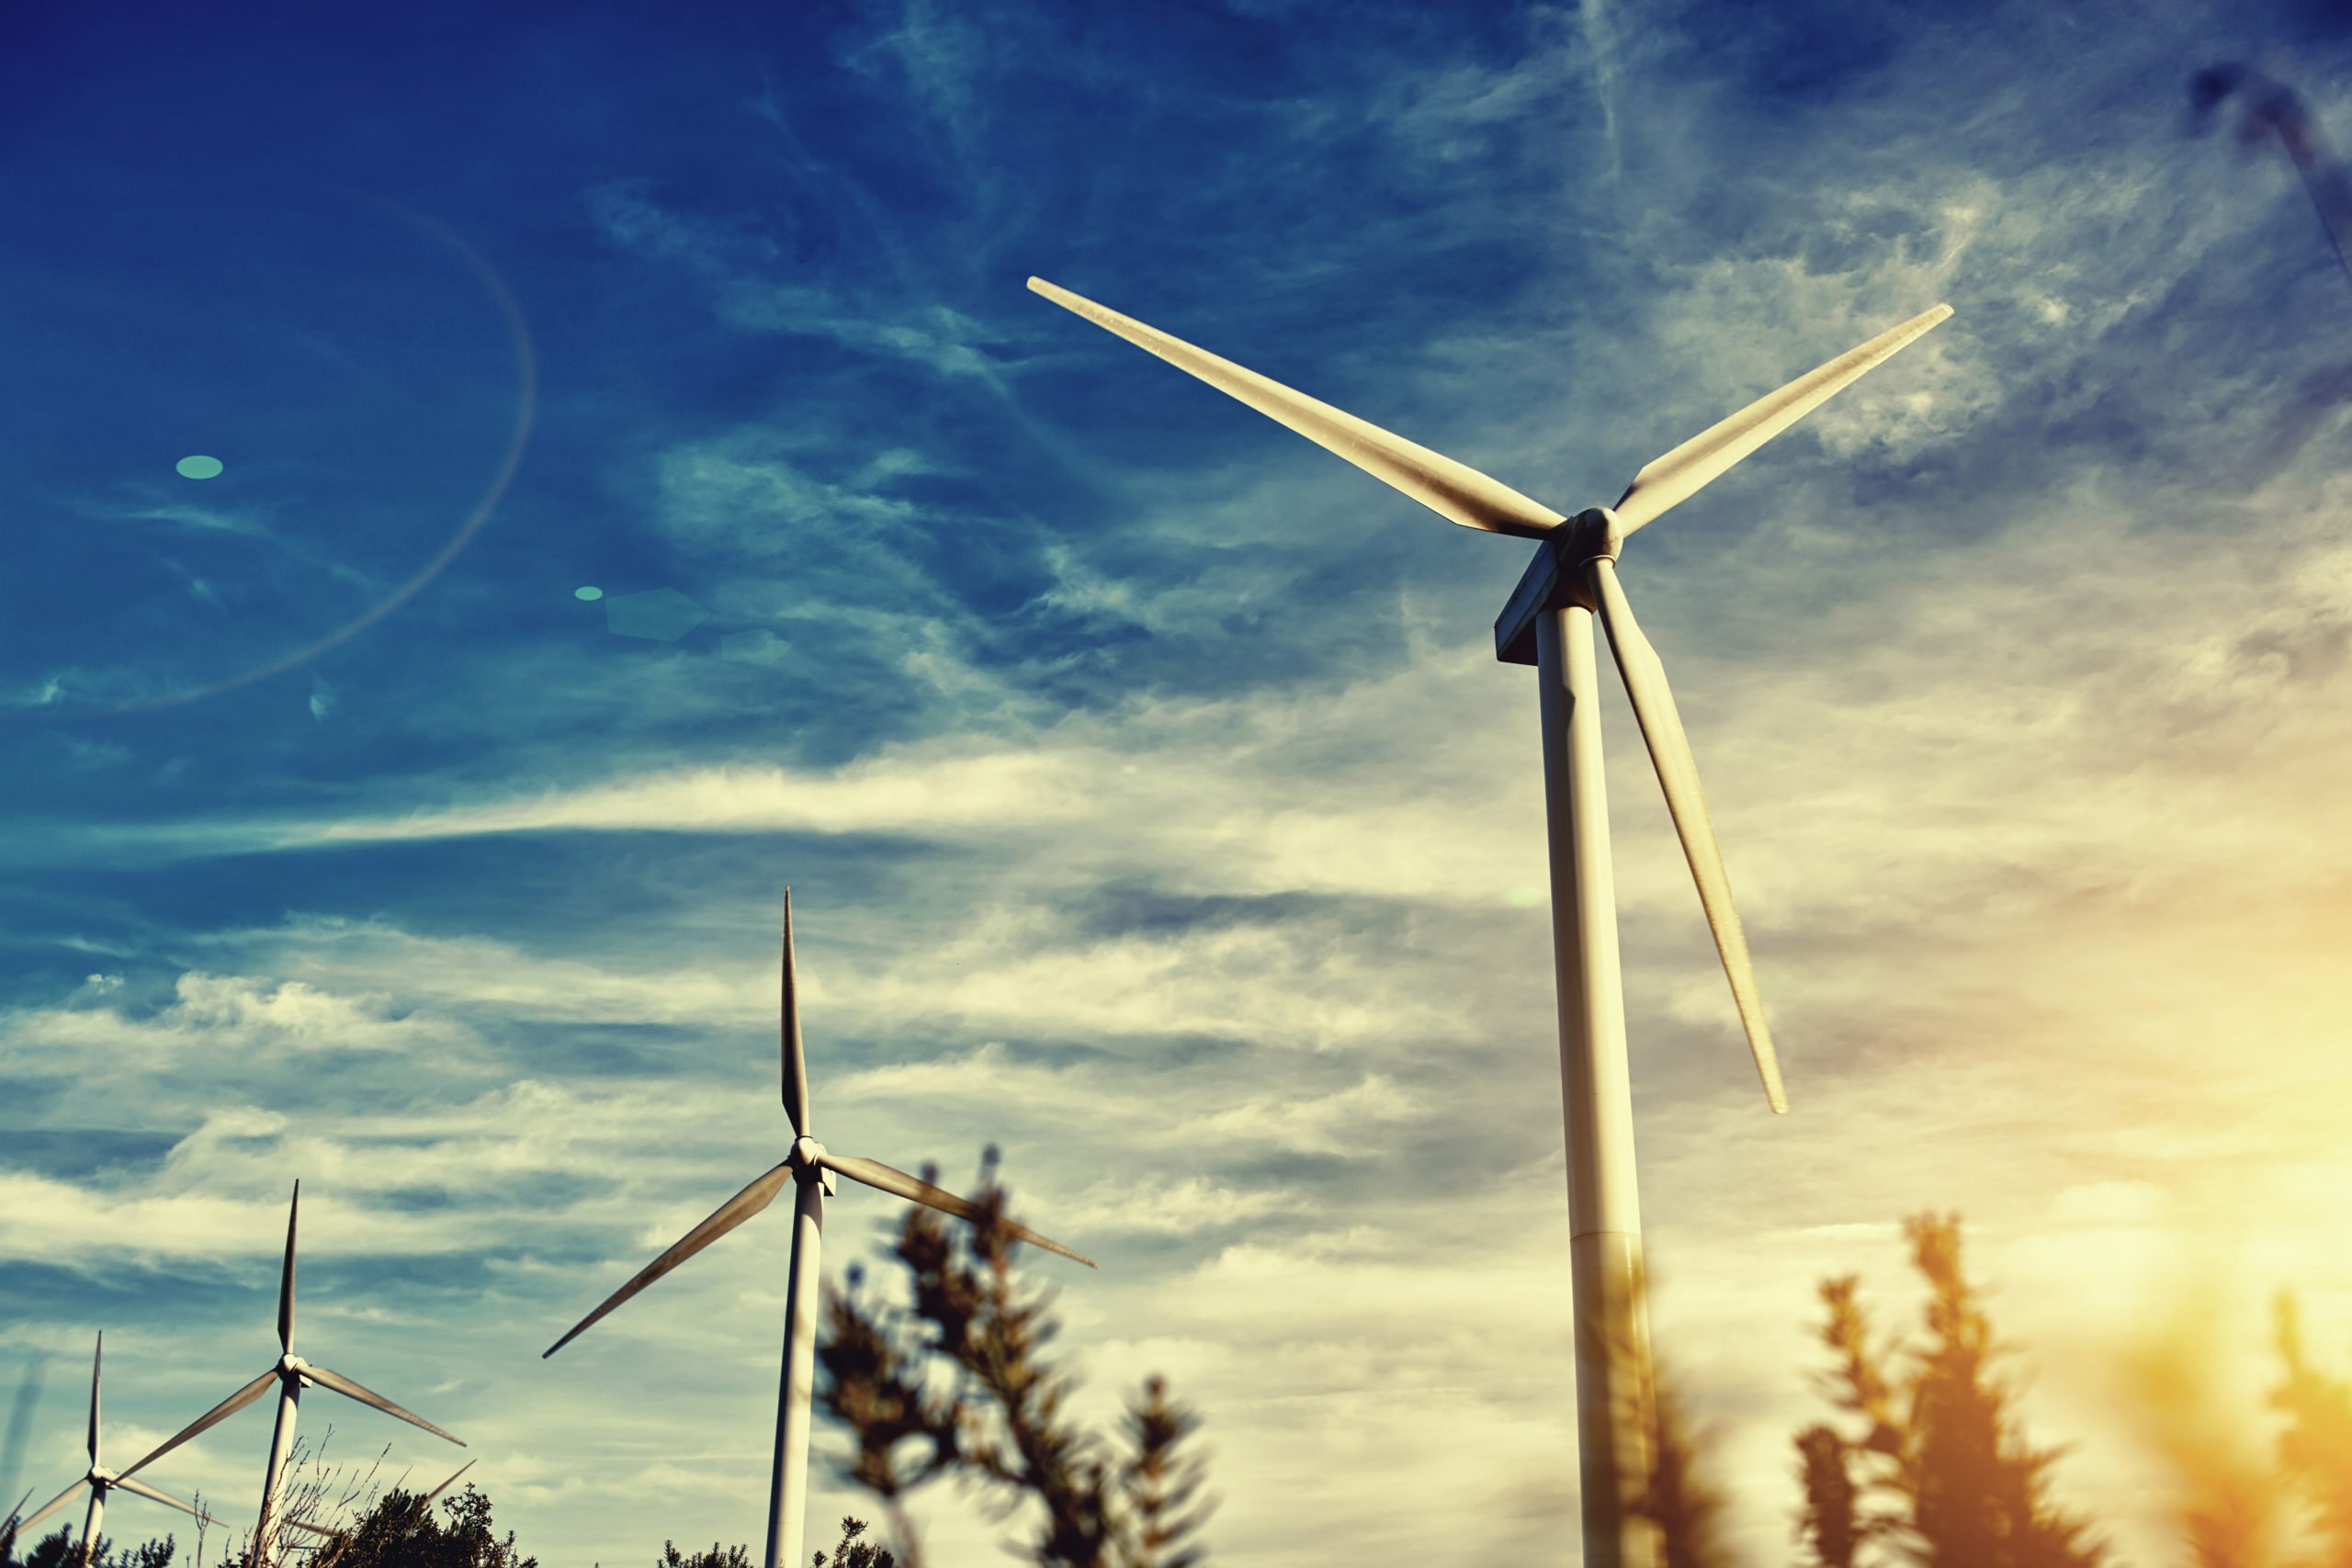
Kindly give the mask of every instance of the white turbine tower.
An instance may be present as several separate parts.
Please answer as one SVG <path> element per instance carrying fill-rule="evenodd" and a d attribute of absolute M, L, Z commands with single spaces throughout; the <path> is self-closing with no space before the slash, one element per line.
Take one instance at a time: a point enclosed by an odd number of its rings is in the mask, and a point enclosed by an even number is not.
<path fill-rule="evenodd" d="M 1654 1531 L 1628 1510 L 1648 1473 L 1648 1357 L 1622 987 L 1598 711 L 1594 617 L 1603 626 L 1668 805 L 1771 1109 L 1787 1106 L 1747 945 L 1682 723 L 1657 656 L 1635 622 L 1615 570 L 1623 539 L 1690 496 L 1834 394 L 1951 315 L 1940 304 L 1770 393 L 1641 468 L 1616 504 L 1566 516 L 1474 469 L 1035 276 L 1028 288 L 1278 421 L 1460 525 L 1543 541 L 1495 626 L 1498 659 L 1538 667 L 1570 1205 L 1584 1554 L 1586 1568 L 1634 1568 L 1655 1561 Z"/>
<path fill-rule="evenodd" d="M 186 1427 L 133 1467 L 134 1471 L 261 1399 L 275 1383 L 280 1397 L 266 1472 L 262 1501 L 254 1537 L 254 1568 L 266 1568 L 278 1558 L 278 1539 L 274 1535 L 286 1465 L 293 1443 L 300 1393 L 307 1386 L 322 1386 L 395 1416 L 463 1448 L 462 1440 L 342 1374 L 310 1362 L 293 1354 L 300 1183 L 293 1184 L 277 1323 L 282 1353 L 275 1364 Z"/>
<path fill-rule="evenodd" d="M 797 1189 L 788 1260 L 784 1349 L 773 1464 L 770 1518 L 764 1568 L 784 1568 L 802 1562 L 823 1205 L 839 1175 L 956 1217 L 973 1221 L 981 1212 L 977 1204 L 876 1160 L 832 1154 L 814 1139 L 810 1098 L 798 1009 L 789 889 L 786 891 L 783 920 L 781 1001 L 782 1099 L 796 1137 L 785 1160 L 753 1181 L 633 1277 L 543 1352 L 543 1359 L 710 1244 L 767 1208 L 788 1182 Z M 1094 1268 L 1092 1261 L 1023 1226 L 1006 1223 L 1017 1238 Z"/>
<path fill-rule="evenodd" d="M 130 1472 L 109 1472 L 101 1462 L 99 1388 L 104 1335 L 100 1332 L 95 1350 L 87 1439 L 89 1464 L 85 1475 L 39 1509 L 14 1523 L 18 1546 L 25 1545 L 35 1524 L 68 1502 L 85 1485 L 91 1491 L 81 1543 L 81 1561 L 86 1563 L 98 1540 L 106 1501 L 109 1492 L 117 1488 L 173 1506 L 211 1524 L 220 1522 L 200 1509 L 130 1477 Z M 159 1450 L 130 1468 L 139 1469 L 163 1450 Z"/>

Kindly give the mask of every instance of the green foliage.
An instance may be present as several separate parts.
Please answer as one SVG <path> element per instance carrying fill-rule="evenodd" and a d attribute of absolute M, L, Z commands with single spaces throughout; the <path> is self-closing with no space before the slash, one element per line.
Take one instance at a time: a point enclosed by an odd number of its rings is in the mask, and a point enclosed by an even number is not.
<path fill-rule="evenodd" d="M 1058 1328 L 1043 1295 L 1014 1280 L 1004 1191 L 995 1179 L 992 1150 L 984 1168 L 976 1222 L 951 1227 L 929 1208 L 910 1208 L 893 1250 L 910 1284 L 910 1312 L 867 1305 L 856 1288 L 831 1299 L 819 1351 L 821 1396 L 828 1411 L 852 1427 L 859 1446 L 850 1473 L 888 1508 L 913 1568 L 902 1500 L 913 1486 L 947 1472 L 979 1480 L 1005 1498 L 1032 1497 L 1043 1506 L 1044 1520 L 1028 1551 L 1040 1568 L 1192 1568 L 1204 1555 L 1192 1542 L 1210 1510 L 1200 1499 L 1204 1468 L 1190 1446 L 1198 1417 L 1170 1399 L 1161 1379 L 1148 1380 L 1113 1438 L 1081 1429 L 1065 1412 L 1073 1382 L 1044 1358 Z"/>

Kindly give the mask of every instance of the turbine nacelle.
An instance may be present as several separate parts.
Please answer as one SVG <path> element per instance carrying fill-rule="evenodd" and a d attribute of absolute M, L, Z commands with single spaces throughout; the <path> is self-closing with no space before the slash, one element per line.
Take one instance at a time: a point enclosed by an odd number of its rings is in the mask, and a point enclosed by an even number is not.
<path fill-rule="evenodd" d="M 1537 663 L 1535 626 L 1542 615 L 1570 606 L 1599 612 L 1600 605 L 1591 580 L 1591 562 L 1604 560 L 1613 563 L 1620 558 L 1626 532 L 1613 508 L 1589 508 L 1565 521 L 1538 548 L 1495 624 L 1495 646 L 1498 661 L 1533 666 Z"/>
<path fill-rule="evenodd" d="M 1600 607 L 1592 579 L 1594 561 L 1616 562 L 1623 543 L 1623 534 L 1611 509 L 1595 507 L 1579 513 L 1538 547 L 1495 623 L 1495 649 L 1498 661 L 1536 666 L 1536 625 L 1542 615 L 1570 606 L 1598 612 Z"/>
<path fill-rule="evenodd" d="M 796 1139 L 783 1163 L 794 1175 L 795 1179 L 804 1184 L 813 1181 L 820 1185 L 824 1194 L 829 1197 L 837 1194 L 837 1184 L 832 1171 L 826 1164 L 828 1153 L 824 1145 L 810 1136 L 804 1135 Z"/>
<path fill-rule="evenodd" d="M 1589 508 L 1565 522 L 1546 542 L 1545 548 L 1565 555 L 1570 562 L 1578 565 L 1601 558 L 1615 562 L 1620 557 L 1626 532 L 1613 508 Z"/>

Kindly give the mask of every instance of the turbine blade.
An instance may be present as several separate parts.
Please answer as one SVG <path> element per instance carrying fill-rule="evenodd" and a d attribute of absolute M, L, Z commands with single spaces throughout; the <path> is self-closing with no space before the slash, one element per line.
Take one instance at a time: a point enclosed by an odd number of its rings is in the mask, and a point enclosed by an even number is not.
<path fill-rule="evenodd" d="M 278 1371 L 273 1367 L 233 1393 L 125 1470 L 119 1479 L 133 1474 L 164 1454 L 197 1437 L 254 1403 L 278 1381 Z"/>
<path fill-rule="evenodd" d="M 1622 535 L 1630 535 L 1690 497 L 1852 382 L 1951 315 L 1950 305 L 1939 304 L 1760 399 L 1644 467 L 1614 507 Z"/>
<path fill-rule="evenodd" d="M 793 934 L 790 888 L 786 888 L 782 943 L 781 1019 L 782 1083 L 783 1102 L 796 1136 L 812 1136 L 810 1104 L 804 1047 L 797 994 L 797 975 Z"/>
<path fill-rule="evenodd" d="M 103 1331 L 98 1331 L 94 1354 L 91 1394 L 87 1438 L 87 1448 L 94 1468 L 99 1461 L 100 1439 L 100 1376 L 103 1345 Z"/>
<path fill-rule="evenodd" d="M 746 1187 L 622 1286 L 541 1354 L 548 1358 L 581 1333 L 716 1240 L 763 1211 L 793 1178 L 789 1163 L 778 1165 Z"/>
<path fill-rule="evenodd" d="M 23 1542 L 34 1525 L 74 1497 L 88 1482 L 86 1477 L 75 1482 L 40 1508 L 17 1521 L 17 1528 L 18 1542 Z"/>
<path fill-rule="evenodd" d="M 424 1495 L 423 1501 L 428 1505 L 446 1492 L 468 1471 L 479 1461 L 469 1461 L 466 1464 L 430 1492 Z"/>
<path fill-rule="evenodd" d="M 296 1273 L 296 1235 L 299 1214 L 300 1179 L 294 1182 L 284 1260 L 277 1323 L 282 1352 L 290 1353 L 294 1332 Z"/>
<path fill-rule="evenodd" d="M 1788 1104 L 1746 940 L 1688 739 L 1660 660 L 1637 625 L 1611 561 L 1602 557 L 1591 562 L 1591 579 L 1603 623 L 1688 861 L 1771 1109 L 1784 1114 Z"/>
<path fill-rule="evenodd" d="M 345 1533 L 334 1528 L 314 1524 L 303 1519 L 286 1517 L 276 1521 L 284 1526 L 299 1529 L 331 1540 Z"/>
<path fill-rule="evenodd" d="M 1282 423 L 1462 526 L 1541 539 L 1564 521 L 1564 515 L 1481 472 L 1034 276 L 1028 288 L 1157 355 Z"/>
<path fill-rule="evenodd" d="M 923 1180 L 879 1162 L 857 1156 L 836 1156 L 828 1152 L 819 1159 L 822 1166 L 850 1179 L 967 1221 L 977 1220 L 982 1213 L 978 1205 Z M 1099 1267 L 1092 1260 L 1007 1219 L 1006 1227 L 1016 1238 L 1093 1268 Z"/>
<path fill-rule="evenodd" d="M 408 1422 L 460 1447 L 468 1446 L 453 1435 L 344 1375 L 313 1364 L 304 1363 L 300 1370 L 303 1378 Z"/>
<path fill-rule="evenodd" d="M 119 1477 L 112 1484 L 155 1501 L 163 1503 L 192 1515 L 208 1523 L 216 1524 L 220 1522 L 198 1508 L 136 1480 Z"/>

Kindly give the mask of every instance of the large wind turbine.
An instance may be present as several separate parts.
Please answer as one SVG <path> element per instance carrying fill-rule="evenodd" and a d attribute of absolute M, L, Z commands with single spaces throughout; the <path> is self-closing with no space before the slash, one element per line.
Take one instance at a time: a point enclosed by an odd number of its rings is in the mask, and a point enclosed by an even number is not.
<path fill-rule="evenodd" d="M 788 1264 L 784 1348 L 764 1568 L 783 1568 L 802 1562 L 823 1200 L 835 1192 L 835 1174 L 968 1221 L 980 1215 L 978 1205 L 876 1160 L 832 1154 L 813 1138 L 813 1120 L 797 993 L 790 896 L 786 889 L 783 917 L 781 1003 L 782 1100 L 796 1139 L 785 1159 L 738 1193 L 597 1306 L 543 1353 L 543 1359 L 702 1249 L 767 1208 L 788 1182 L 797 1189 Z M 1092 1261 L 1024 1227 L 1006 1223 L 1013 1236 L 1092 1268 Z"/>
<path fill-rule="evenodd" d="M 1951 314 L 1940 304 L 1782 387 L 1645 466 L 1615 504 L 1566 516 L 1480 472 L 1035 276 L 1028 288 L 1284 424 L 1460 525 L 1542 541 L 1495 627 L 1498 659 L 1538 667 L 1571 1219 L 1584 1559 L 1587 1568 L 1645 1565 L 1655 1561 L 1654 1532 L 1628 1509 L 1646 1480 L 1649 1459 L 1648 1354 L 1621 976 L 1599 719 L 1593 617 L 1603 625 L 1668 802 L 1771 1109 L 1786 1111 L 1781 1076 L 1748 953 L 1684 728 L 1657 656 L 1635 622 L 1615 570 L 1624 538 L 1692 495 L 1781 431 Z"/>
<path fill-rule="evenodd" d="M 130 1472 L 117 1472 L 105 1469 L 100 1459 L 100 1375 L 103 1344 L 102 1331 L 94 1352 L 93 1373 L 87 1438 L 89 1466 L 85 1475 L 35 1512 L 15 1522 L 16 1538 L 20 1546 L 29 1540 L 33 1525 L 66 1503 L 85 1485 L 91 1492 L 81 1544 L 81 1561 L 86 1563 L 98 1540 L 107 1495 L 117 1487 L 189 1513 L 206 1523 L 220 1523 L 200 1509 L 130 1477 Z M 163 1450 L 159 1450 L 130 1468 L 139 1469 Z"/>
<path fill-rule="evenodd" d="M 293 1355 L 300 1180 L 295 1181 L 290 1206 L 277 1316 L 281 1354 L 277 1362 L 131 1467 L 133 1472 L 258 1400 L 276 1384 L 279 1400 L 254 1540 L 254 1568 L 266 1568 L 278 1557 L 277 1541 L 272 1532 L 280 1506 L 280 1491 L 294 1437 L 300 1394 L 307 1386 L 319 1385 L 383 1411 L 461 1447 L 463 1440 L 343 1375 Z"/>

